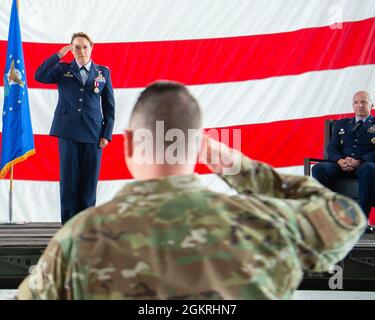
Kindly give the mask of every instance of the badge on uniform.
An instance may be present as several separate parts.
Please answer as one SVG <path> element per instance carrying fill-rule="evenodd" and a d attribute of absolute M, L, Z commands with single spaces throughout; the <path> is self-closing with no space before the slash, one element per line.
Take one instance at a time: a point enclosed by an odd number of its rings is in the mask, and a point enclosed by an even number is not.
<path fill-rule="evenodd" d="M 369 127 L 367 131 L 367 132 L 371 133 L 375 133 L 375 125 L 374 125 L 370 127 Z"/>
<path fill-rule="evenodd" d="M 100 82 L 105 83 L 105 78 L 102 73 L 102 71 L 98 70 L 98 75 L 94 80 L 94 91 L 95 93 L 99 93 L 100 89 L 99 91 L 99 86 Z"/>
<path fill-rule="evenodd" d="M 375 144 L 375 138 L 374 136 L 371 140 L 372 143 Z"/>
<path fill-rule="evenodd" d="M 345 131 L 342 127 L 338 133 L 340 135 L 346 134 L 345 133 Z"/>
<path fill-rule="evenodd" d="M 100 89 L 99 91 L 99 82 L 95 80 L 94 83 L 94 91 L 96 94 L 99 93 Z"/>
<path fill-rule="evenodd" d="M 105 83 L 106 81 L 105 77 L 103 75 L 101 70 L 98 70 L 98 75 L 94 80 L 99 82 L 100 84 L 100 82 Z"/>
<path fill-rule="evenodd" d="M 72 79 L 73 75 L 70 71 L 68 71 L 62 75 L 65 77 L 71 77 Z"/>

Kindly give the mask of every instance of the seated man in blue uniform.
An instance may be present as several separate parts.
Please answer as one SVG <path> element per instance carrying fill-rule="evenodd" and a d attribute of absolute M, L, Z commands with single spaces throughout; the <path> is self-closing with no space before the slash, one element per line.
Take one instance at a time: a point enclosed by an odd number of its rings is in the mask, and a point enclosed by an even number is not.
<path fill-rule="evenodd" d="M 353 97 L 353 110 L 355 114 L 355 118 L 347 118 L 336 121 L 332 138 L 328 146 L 328 160 L 331 162 L 322 162 L 315 165 L 312 169 L 312 175 L 320 182 L 329 188 L 332 188 L 332 180 L 339 177 L 357 177 L 359 184 L 359 203 L 362 209 L 368 218 L 372 207 L 375 207 L 375 118 L 370 114 L 373 104 L 369 93 L 365 91 L 358 91 Z M 374 226 L 368 226 L 367 232 L 374 232 Z"/>
<path fill-rule="evenodd" d="M 54 54 L 39 66 L 35 75 L 35 79 L 40 82 L 57 84 L 59 96 L 51 128 L 50 135 L 58 137 L 60 165 L 60 190 L 61 220 L 63 224 L 75 214 L 96 204 L 96 193 L 102 149 L 106 146 L 111 139 L 114 122 L 115 104 L 109 69 L 107 67 L 95 64 L 91 59 L 91 54 L 93 47 L 93 42 L 87 34 L 80 32 L 72 35 L 71 44 L 63 47 L 58 53 Z M 71 63 L 59 62 L 70 50 L 75 58 Z"/>

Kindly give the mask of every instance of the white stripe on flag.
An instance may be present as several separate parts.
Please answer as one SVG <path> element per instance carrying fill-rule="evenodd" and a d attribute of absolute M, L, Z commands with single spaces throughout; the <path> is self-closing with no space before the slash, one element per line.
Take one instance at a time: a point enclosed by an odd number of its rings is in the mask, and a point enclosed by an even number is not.
<path fill-rule="evenodd" d="M 303 28 L 326 26 L 338 20 L 342 22 L 363 20 L 375 15 L 375 0 L 269 0 L 191 0 L 187 1 L 165 0 L 82 0 L 47 1 L 23 0 L 20 3 L 20 17 L 23 41 L 49 43 L 68 43 L 73 32 L 84 31 L 91 35 L 95 42 L 123 42 L 211 38 L 247 35 L 276 33 L 297 30 Z M 2 0 L 0 14 L 0 40 L 7 40 L 7 33 L 11 0 Z"/>

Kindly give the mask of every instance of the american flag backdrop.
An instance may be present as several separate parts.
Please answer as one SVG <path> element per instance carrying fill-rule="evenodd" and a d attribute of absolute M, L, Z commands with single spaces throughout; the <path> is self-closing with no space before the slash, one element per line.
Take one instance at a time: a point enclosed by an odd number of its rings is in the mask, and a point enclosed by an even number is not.
<path fill-rule="evenodd" d="M 303 158 L 308 157 L 320 157 L 323 153 L 323 124 L 325 119 L 346 116 L 352 113 L 351 100 L 354 92 L 365 89 L 375 96 L 375 0 L 74 0 L 19 0 L 19 12 L 36 155 L 14 167 L 14 219 L 30 221 L 59 221 L 59 171 L 57 139 L 48 135 L 58 95 L 55 86 L 38 83 L 34 79 L 35 70 L 40 63 L 70 41 L 73 32 L 83 31 L 89 34 L 95 42 L 92 58 L 96 63 L 108 66 L 111 70 L 116 102 L 116 117 L 113 140 L 103 153 L 98 193 L 98 204 L 108 201 L 131 178 L 123 159 L 123 139 L 121 134 L 127 124 L 131 110 L 140 91 L 153 80 L 160 79 L 176 80 L 187 84 L 203 108 L 205 128 L 241 129 L 241 150 L 252 158 L 270 163 L 282 172 L 302 174 Z M 0 74 L 4 75 L 11 0 L 0 0 Z M 9 180 L 0 180 L 0 220 L 7 220 Z M 214 189 L 228 191 L 205 168 L 197 167 L 205 183 Z M 4 100 L 4 82 L 0 79 L 0 102 Z M 74 58 L 70 53 L 67 60 Z"/>

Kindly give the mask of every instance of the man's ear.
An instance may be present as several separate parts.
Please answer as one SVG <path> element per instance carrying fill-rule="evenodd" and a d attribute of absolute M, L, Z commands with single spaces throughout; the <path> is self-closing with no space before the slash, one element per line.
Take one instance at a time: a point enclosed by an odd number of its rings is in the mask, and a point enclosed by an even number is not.
<path fill-rule="evenodd" d="M 133 153 L 133 132 L 130 130 L 125 130 L 124 133 L 124 150 L 126 157 L 132 157 Z"/>

